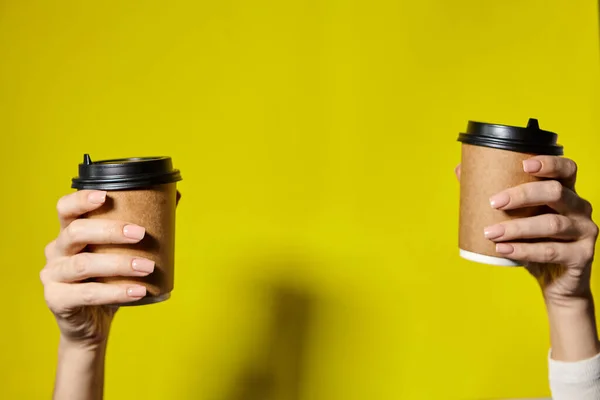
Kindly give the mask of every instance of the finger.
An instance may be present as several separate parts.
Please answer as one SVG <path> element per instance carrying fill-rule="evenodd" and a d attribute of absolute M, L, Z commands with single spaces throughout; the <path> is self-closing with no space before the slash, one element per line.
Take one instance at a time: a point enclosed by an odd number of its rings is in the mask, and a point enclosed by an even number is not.
<path fill-rule="evenodd" d="M 484 228 L 484 234 L 487 239 L 497 242 L 517 240 L 518 239 L 549 238 L 564 240 L 573 240 L 579 238 L 581 233 L 577 226 L 570 218 L 556 214 L 545 214 L 537 216 L 512 220 L 488 227 Z"/>
<path fill-rule="evenodd" d="M 75 219 L 86 213 L 94 210 L 102 206 L 106 200 L 106 191 L 85 190 L 81 190 L 62 197 L 57 203 L 57 209 L 61 230 L 65 228 Z"/>
<path fill-rule="evenodd" d="M 456 176 L 459 181 L 460 181 L 461 175 L 461 164 L 457 165 L 454 171 Z"/>
<path fill-rule="evenodd" d="M 93 306 L 119 304 L 126 303 L 138 300 L 142 298 L 146 295 L 146 289 L 143 285 L 125 284 L 112 284 L 91 282 L 89 283 L 55 283 L 45 286 L 45 296 L 47 304 L 53 311 L 58 312 L 67 310 L 83 306 Z"/>
<path fill-rule="evenodd" d="M 523 164 L 524 171 L 538 177 L 549 178 L 560 180 L 564 185 L 571 189 L 574 189 L 577 173 L 577 165 L 573 160 L 566 158 L 555 156 L 536 156 L 524 161 Z"/>
<path fill-rule="evenodd" d="M 48 266 L 42 271 L 41 276 L 42 282 L 59 282 L 68 283 L 81 281 L 89 278 L 119 276 L 132 276 L 136 277 L 146 276 L 153 272 L 155 264 L 153 261 L 147 259 L 115 254 L 102 254 L 80 253 L 70 257 L 63 257 L 56 262 Z"/>
<path fill-rule="evenodd" d="M 555 180 L 541 181 L 522 184 L 504 191 L 495 195 L 490 198 L 490 203 L 493 208 L 504 210 L 509 210 L 527 207 L 546 205 L 562 214 L 586 214 L 588 207 L 587 202 L 581 198 L 571 190 L 565 187 L 559 182 Z"/>
<path fill-rule="evenodd" d="M 140 226 L 121 221 L 111 220 L 89 219 L 76 219 L 64 229 L 59 235 L 51 249 L 52 252 L 51 257 L 70 256 L 79 252 L 86 246 L 90 244 L 130 244 L 139 242 L 145 236 L 145 229 Z"/>
<path fill-rule="evenodd" d="M 528 262 L 547 263 L 551 264 L 572 265 L 580 260 L 579 248 L 575 242 L 568 243 L 554 242 L 522 243 L 498 243 L 495 251 L 504 257 L 514 260 Z"/>

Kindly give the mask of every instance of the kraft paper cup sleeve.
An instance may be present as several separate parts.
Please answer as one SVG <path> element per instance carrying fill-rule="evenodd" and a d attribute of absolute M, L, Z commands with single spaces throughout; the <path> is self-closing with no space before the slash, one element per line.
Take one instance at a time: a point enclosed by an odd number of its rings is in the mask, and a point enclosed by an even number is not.
<path fill-rule="evenodd" d="M 466 144 L 462 144 L 462 159 L 460 189 L 459 246 L 463 257 L 474 261 L 496 265 L 522 265 L 517 262 L 505 259 L 495 251 L 495 243 L 484 237 L 484 228 L 493 225 L 512 219 L 528 217 L 540 214 L 544 210 L 540 207 L 533 207 L 509 211 L 504 211 L 493 209 L 489 201 L 490 197 L 506 189 L 522 184 L 540 180 L 523 171 L 523 161 L 533 155 Z"/>
<path fill-rule="evenodd" d="M 136 224 L 145 228 L 146 232 L 145 236 L 139 243 L 123 245 L 99 245 L 89 246 L 89 251 L 96 253 L 124 254 L 133 257 L 141 257 L 149 259 L 155 262 L 155 268 L 153 273 L 145 277 L 113 277 L 96 279 L 101 282 L 131 284 L 141 284 L 147 288 L 148 297 L 156 297 L 167 296 L 174 288 L 174 255 L 175 235 L 176 191 L 175 184 L 166 184 L 145 189 L 108 192 L 107 197 L 107 203 L 99 209 L 88 214 L 88 218 L 95 218 L 119 220 Z"/>

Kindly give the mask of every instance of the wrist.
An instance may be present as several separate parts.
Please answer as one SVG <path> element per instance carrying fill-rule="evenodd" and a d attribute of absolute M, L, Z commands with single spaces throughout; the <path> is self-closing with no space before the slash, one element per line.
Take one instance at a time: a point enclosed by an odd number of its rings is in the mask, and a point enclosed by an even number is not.
<path fill-rule="evenodd" d="M 548 312 L 555 311 L 568 311 L 577 312 L 589 309 L 594 307 L 594 301 L 592 293 L 590 289 L 588 289 L 577 295 L 559 296 L 544 293 L 544 301 Z"/>
<path fill-rule="evenodd" d="M 590 358 L 600 353 L 600 344 L 597 337 L 593 298 L 590 292 L 589 295 L 573 297 L 569 297 L 546 299 L 546 303 L 548 318 L 550 329 L 550 335 L 552 350 L 552 358 L 555 360 L 573 362 Z"/>
<path fill-rule="evenodd" d="M 107 340 L 97 341 L 89 341 L 73 340 L 68 338 L 61 335 L 59 342 L 59 353 L 87 354 L 91 354 L 104 353 L 106 349 L 107 345 Z"/>

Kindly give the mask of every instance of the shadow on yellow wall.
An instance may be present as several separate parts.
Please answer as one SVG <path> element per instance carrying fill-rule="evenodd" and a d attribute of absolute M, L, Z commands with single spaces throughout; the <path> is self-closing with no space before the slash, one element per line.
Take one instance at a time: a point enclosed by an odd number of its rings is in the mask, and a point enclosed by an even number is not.
<path fill-rule="evenodd" d="M 221 400 L 297 400 L 302 398 L 301 393 L 303 385 L 304 360 L 306 356 L 305 351 L 309 337 L 314 301 L 305 291 L 282 284 L 267 288 L 269 298 L 270 318 L 269 327 L 256 356 L 252 356 L 241 366 L 241 370 L 231 386 L 225 390 L 226 394 Z"/>

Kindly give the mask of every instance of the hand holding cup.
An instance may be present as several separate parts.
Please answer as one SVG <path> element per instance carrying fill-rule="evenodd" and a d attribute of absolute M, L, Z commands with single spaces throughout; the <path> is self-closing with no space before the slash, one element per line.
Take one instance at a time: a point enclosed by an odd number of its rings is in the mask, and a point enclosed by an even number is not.
<path fill-rule="evenodd" d="M 531 274 L 538 279 L 547 301 L 561 305 L 571 300 L 590 296 L 590 279 L 595 245 L 598 235 L 598 227 L 592 220 L 592 205 L 576 193 L 575 188 L 578 167 L 575 162 L 567 158 L 555 156 L 533 156 L 525 159 L 522 163 L 522 170 L 536 180 L 518 185 L 496 193 L 489 198 L 489 204 L 492 209 L 506 211 L 544 207 L 545 213 L 522 218 L 510 219 L 484 228 L 480 235 L 494 244 L 497 256 L 508 258 L 524 265 Z M 455 171 L 460 181 L 462 169 L 460 164 Z"/>
<path fill-rule="evenodd" d="M 47 304 L 56 317 L 63 339 L 71 343 L 82 343 L 86 345 L 105 342 L 113 316 L 119 306 L 151 304 L 168 300 L 173 289 L 174 269 L 175 210 L 180 197 L 175 185 L 181 178 L 179 171 L 174 169 L 170 157 L 133 158 L 92 162 L 89 156 L 85 154 L 83 163 L 79 165 L 79 176 L 73 179 L 72 187 L 79 190 L 60 199 L 57 205 L 60 227 L 59 236 L 45 248 L 46 264 L 40 273 Z"/>
<path fill-rule="evenodd" d="M 46 264 L 39 274 L 44 287 L 45 298 L 48 306 L 55 316 L 61 332 L 62 338 L 68 341 L 89 345 L 99 343 L 106 340 L 113 316 L 117 309 L 117 305 L 139 300 L 146 296 L 146 287 L 139 284 L 112 284 L 89 281 L 95 278 L 114 276 L 145 277 L 154 271 L 154 261 L 120 254 L 94 254 L 86 251 L 87 245 L 104 244 L 127 244 L 138 243 L 145 236 L 145 228 L 123 221 L 95 219 L 81 219 L 82 215 L 102 207 L 106 200 L 106 192 L 83 190 L 65 196 L 58 201 L 57 206 L 60 228 L 59 236 L 45 247 Z"/>

